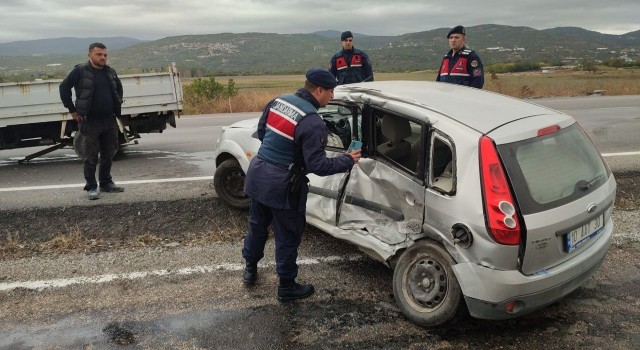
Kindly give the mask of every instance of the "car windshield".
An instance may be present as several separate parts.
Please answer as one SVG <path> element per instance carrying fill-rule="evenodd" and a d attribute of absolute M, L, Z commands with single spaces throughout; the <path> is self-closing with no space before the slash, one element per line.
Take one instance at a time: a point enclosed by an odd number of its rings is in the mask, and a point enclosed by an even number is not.
<path fill-rule="evenodd" d="M 557 132 L 535 138 L 499 146 L 498 148 L 508 173 L 514 185 L 514 189 L 523 213 L 535 213 L 562 205 L 586 195 L 603 183 L 608 176 L 607 170 L 595 147 L 577 124 L 573 125 Z"/>

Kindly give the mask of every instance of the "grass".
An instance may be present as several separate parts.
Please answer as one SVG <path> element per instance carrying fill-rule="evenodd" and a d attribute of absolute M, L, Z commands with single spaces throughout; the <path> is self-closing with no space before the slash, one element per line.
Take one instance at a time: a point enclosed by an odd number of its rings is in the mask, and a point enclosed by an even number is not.
<path fill-rule="evenodd" d="M 640 95 L 640 69 L 622 69 L 602 68 L 595 73 L 567 70 L 547 73 L 535 72 L 495 74 L 486 73 L 484 89 L 519 98 L 574 96 L 586 95 L 596 90 L 604 90 L 606 95 Z M 226 84 L 229 79 L 233 79 L 240 92 L 235 97 L 207 101 L 196 104 L 184 101 L 185 108 L 184 115 L 197 114 L 247 112 L 260 112 L 265 104 L 278 95 L 294 91 L 303 85 L 304 75 L 275 75 L 273 76 L 221 76 L 215 78 L 219 83 Z M 380 81 L 393 80 L 434 81 L 437 73 L 432 70 L 401 73 L 376 73 L 375 78 Z M 189 84 L 191 80 L 185 80 L 183 84 Z"/>
<path fill-rule="evenodd" d="M 623 70 L 609 70 L 592 73 L 580 71 L 559 71 L 551 73 L 514 73 L 485 76 L 485 89 L 511 96 L 520 98 L 535 97 L 574 96 L 583 96 L 598 90 L 604 90 L 606 95 L 640 95 L 640 70 L 625 69 Z"/>
<path fill-rule="evenodd" d="M 212 228 L 194 233 L 184 232 L 177 232 L 171 237 L 164 237 L 156 232 L 145 232 L 140 234 L 132 233 L 123 237 L 93 232 L 88 232 L 77 225 L 69 227 L 62 231 L 42 240 L 27 239 L 16 232 L 10 232 L 6 229 L 0 237 L 0 264 L 4 260 L 24 258 L 45 254 L 60 255 L 58 254 L 75 253 L 88 254 L 111 250 L 147 247 L 158 247 L 169 249 L 176 246 L 206 244 L 241 241 L 246 233 L 247 213 L 224 205 L 216 205 L 211 213 L 211 219 L 206 219 L 212 222 Z"/>

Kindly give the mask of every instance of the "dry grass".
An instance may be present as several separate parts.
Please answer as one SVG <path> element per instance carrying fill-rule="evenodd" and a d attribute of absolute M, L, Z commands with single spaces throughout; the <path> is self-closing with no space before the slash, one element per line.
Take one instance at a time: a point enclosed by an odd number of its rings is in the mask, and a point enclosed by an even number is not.
<path fill-rule="evenodd" d="M 580 71 L 558 71 L 550 73 L 531 72 L 523 73 L 511 73 L 494 75 L 486 74 L 484 89 L 519 98 L 586 95 L 596 90 L 605 90 L 605 95 L 640 95 L 640 69 L 608 69 L 592 73 Z M 303 75 L 282 75 L 278 76 L 227 76 L 215 77 L 219 83 L 225 84 L 229 79 L 233 79 L 236 85 L 240 89 L 237 96 L 227 99 L 212 100 L 194 105 L 185 100 L 185 114 L 229 113 L 234 112 L 259 112 L 268 101 L 283 93 L 292 92 L 302 86 L 304 79 Z M 376 73 L 376 81 L 396 80 L 435 81 L 436 71 L 420 71 L 407 73 Z M 186 80 L 184 84 L 189 84 L 191 80 Z"/>
<path fill-rule="evenodd" d="M 86 251 L 90 250 L 92 246 L 97 244 L 97 240 L 93 239 L 89 240 L 84 237 L 81 230 L 77 225 L 76 227 L 71 228 L 68 233 L 55 236 L 54 238 L 46 242 L 42 243 L 42 248 L 47 251 L 58 254 L 69 251 Z"/>
<path fill-rule="evenodd" d="M 13 234 L 7 231 L 4 242 L 0 246 L 0 256 L 11 255 L 15 254 L 21 250 L 26 246 L 22 243 L 21 243 L 17 234 Z"/>
<path fill-rule="evenodd" d="M 136 240 L 138 246 L 142 246 L 153 245 L 162 242 L 162 238 L 156 236 L 150 233 L 146 233 L 138 236 Z"/>
<path fill-rule="evenodd" d="M 584 96 L 596 90 L 604 90 L 606 95 L 635 95 L 640 94 L 640 70 L 626 70 L 611 70 L 592 73 L 577 71 L 561 71 L 550 73 L 514 73 L 485 76 L 485 84 L 484 89 L 520 98 L 535 97 L 570 96 Z"/>
<path fill-rule="evenodd" d="M 243 89 L 241 88 L 238 94 L 230 98 L 221 98 L 198 103 L 193 103 L 188 100 L 184 100 L 184 114 L 188 115 L 195 114 L 224 113 L 251 112 L 262 111 L 263 107 L 272 99 L 277 96 L 286 92 L 290 92 L 296 88 L 249 88 Z"/>
<path fill-rule="evenodd" d="M 213 221 L 215 226 L 206 236 L 202 237 L 202 241 L 211 242 L 240 241 L 244 236 L 247 229 L 247 219 L 246 212 L 242 211 L 240 212 L 225 205 L 220 205 L 215 207 L 214 211 L 212 213 L 213 217 L 220 218 L 224 218 L 224 220 L 219 220 Z"/>

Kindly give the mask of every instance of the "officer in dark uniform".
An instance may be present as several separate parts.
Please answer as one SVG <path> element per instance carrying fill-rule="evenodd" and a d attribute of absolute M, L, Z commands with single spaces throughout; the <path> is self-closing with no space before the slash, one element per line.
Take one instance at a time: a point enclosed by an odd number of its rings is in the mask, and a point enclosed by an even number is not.
<path fill-rule="evenodd" d="M 444 56 L 436 81 L 444 82 L 474 87 L 481 89 L 484 83 L 484 74 L 482 62 L 477 54 L 472 50 L 465 47 L 466 39 L 465 27 L 458 25 L 450 30 L 447 35 L 448 40 L 451 50 Z"/>
<path fill-rule="evenodd" d="M 305 227 L 305 215 L 308 190 L 308 180 L 305 175 L 311 172 L 321 177 L 347 171 L 360 159 L 360 150 L 329 159 L 324 149 L 327 142 L 327 131 L 323 120 L 317 112 L 317 108 L 324 107 L 333 96 L 333 91 L 337 83 L 335 77 L 327 71 L 315 67 L 306 73 L 305 86 L 294 94 L 283 94 L 267 104 L 259 121 L 258 136 L 262 144 L 256 156 L 251 161 L 246 175 L 244 192 L 251 198 L 249 229 L 244 241 L 243 257 L 246 261 L 243 279 L 246 285 L 254 285 L 257 279 L 257 265 L 264 255 L 264 248 L 268 235 L 268 227 L 271 223 L 275 234 L 276 252 L 276 269 L 279 277 L 278 300 L 285 301 L 308 297 L 314 293 L 314 287 L 310 284 L 299 284 L 295 281 L 298 271 L 296 261 L 303 231 Z"/>
<path fill-rule="evenodd" d="M 374 81 L 372 66 L 367 54 L 361 50 L 354 48 L 353 43 L 353 36 L 350 31 L 346 31 L 341 34 L 341 38 L 343 49 L 337 52 L 330 60 L 330 71 L 338 80 L 338 85 L 353 83 L 357 83 L 365 81 Z"/>

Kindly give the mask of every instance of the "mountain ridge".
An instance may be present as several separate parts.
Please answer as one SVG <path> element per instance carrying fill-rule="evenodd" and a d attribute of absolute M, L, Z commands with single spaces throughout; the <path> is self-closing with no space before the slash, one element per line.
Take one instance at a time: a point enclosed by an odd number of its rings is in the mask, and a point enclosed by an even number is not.
<path fill-rule="evenodd" d="M 144 41 L 119 48 L 108 40 L 94 39 L 104 42 L 109 49 L 110 64 L 118 69 L 121 73 L 159 70 L 173 62 L 189 76 L 218 75 L 298 74 L 313 66 L 327 67 L 330 57 L 341 49 L 339 31 L 328 30 L 309 33 L 285 34 L 252 32 L 246 33 L 226 33 L 173 36 L 151 41 Z M 640 61 L 640 30 L 620 35 L 605 34 L 576 27 L 561 27 L 539 30 L 528 27 L 490 24 L 467 27 L 468 46 L 477 51 L 485 64 L 508 62 L 543 62 L 547 64 L 578 64 L 585 61 L 601 61 L 615 59 L 626 61 Z M 373 63 L 375 72 L 413 71 L 436 68 L 445 52 L 449 50 L 446 35 L 449 28 L 438 28 L 429 30 L 393 36 L 379 36 L 354 33 L 355 46 L 366 51 Z M 50 75 L 68 71 L 76 64 L 85 60 L 87 43 L 82 51 L 72 55 L 47 54 L 13 57 L 4 55 L 0 64 L 0 75 L 27 69 L 32 72 Z"/>
<path fill-rule="evenodd" d="M 38 55 L 64 54 L 77 53 L 86 53 L 89 44 L 96 42 L 109 42 L 109 49 L 121 49 L 141 43 L 146 41 L 128 37 L 87 37 L 83 38 L 71 37 L 60 37 L 58 38 L 51 38 L 32 40 L 15 41 L 7 43 L 0 43 L 0 56 L 15 56 Z"/>

